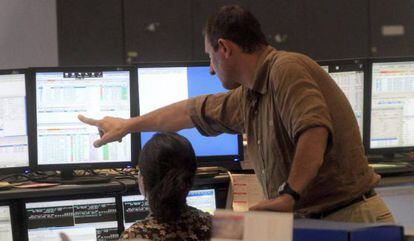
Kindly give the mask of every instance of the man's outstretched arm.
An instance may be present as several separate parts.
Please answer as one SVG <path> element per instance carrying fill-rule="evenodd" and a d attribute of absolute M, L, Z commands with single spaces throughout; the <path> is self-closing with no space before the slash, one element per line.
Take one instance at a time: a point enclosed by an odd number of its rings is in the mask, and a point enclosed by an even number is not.
<path fill-rule="evenodd" d="M 96 126 L 99 130 L 101 138 L 94 142 L 94 147 L 99 147 L 113 141 L 119 141 L 126 135 L 133 132 L 156 131 L 172 131 L 174 132 L 180 130 L 195 127 L 189 115 L 187 108 L 187 100 L 184 100 L 158 109 L 144 115 L 128 119 L 113 117 L 108 117 L 98 120 L 86 117 L 82 115 L 78 116 L 79 120 L 90 125 Z"/>

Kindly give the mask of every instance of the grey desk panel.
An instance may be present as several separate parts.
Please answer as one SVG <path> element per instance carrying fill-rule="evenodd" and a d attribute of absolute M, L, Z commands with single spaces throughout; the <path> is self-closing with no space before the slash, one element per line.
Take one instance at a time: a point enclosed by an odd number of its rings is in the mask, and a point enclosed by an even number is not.
<path fill-rule="evenodd" d="M 99 184 L 77 185 L 61 185 L 52 187 L 42 188 L 34 188 L 24 189 L 16 188 L 8 190 L 0 191 L 0 201 L 3 200 L 24 199 L 29 198 L 39 198 L 53 196 L 66 196 L 80 194 L 102 194 L 112 192 L 118 192 L 123 191 L 124 187 L 120 183 L 116 182 L 109 183 Z M 133 189 L 136 183 L 132 180 L 123 180 L 122 182 L 129 188 Z"/>
<path fill-rule="evenodd" d="M 84 194 L 99 194 L 112 193 L 137 190 L 138 188 L 135 181 L 130 179 L 119 179 L 124 185 L 113 181 L 109 183 L 98 184 L 70 185 L 61 185 L 52 187 L 42 188 L 32 188 L 28 189 L 12 188 L 14 189 L 0 191 L 0 201 L 21 199 L 51 197 L 66 196 Z M 196 178 L 194 184 L 194 188 L 198 187 L 208 185 L 228 186 L 229 178 L 227 174 L 222 174 L 212 177 L 200 178 Z"/>
<path fill-rule="evenodd" d="M 414 173 L 407 173 L 407 174 L 395 176 L 385 177 L 382 178 L 378 186 L 379 187 L 399 186 L 409 185 L 413 185 L 414 183 Z"/>

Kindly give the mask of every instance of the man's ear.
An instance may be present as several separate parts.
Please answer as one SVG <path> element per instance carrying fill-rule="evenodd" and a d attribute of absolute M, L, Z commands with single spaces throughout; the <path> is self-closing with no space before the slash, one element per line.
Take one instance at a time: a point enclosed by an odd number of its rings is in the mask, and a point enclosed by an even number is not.
<path fill-rule="evenodd" d="M 234 46 L 232 46 L 230 41 L 225 39 L 220 38 L 218 39 L 219 51 L 223 54 L 225 58 L 229 58 L 232 54 L 233 49 L 231 48 Z"/>

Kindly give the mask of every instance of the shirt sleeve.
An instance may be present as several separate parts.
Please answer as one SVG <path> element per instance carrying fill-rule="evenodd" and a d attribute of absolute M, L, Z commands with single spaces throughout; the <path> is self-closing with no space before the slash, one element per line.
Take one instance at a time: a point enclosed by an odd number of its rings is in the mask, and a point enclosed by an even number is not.
<path fill-rule="evenodd" d="M 242 87 L 223 93 L 211 95 L 203 95 L 189 99 L 187 106 L 191 119 L 198 130 L 202 135 L 209 136 L 215 136 L 222 133 L 239 134 L 243 133 L 244 124 L 242 112 Z"/>
<path fill-rule="evenodd" d="M 296 143 L 302 133 L 311 128 L 316 127 L 325 127 L 329 133 L 328 146 L 330 146 L 332 137 L 333 129 L 332 121 L 329 110 L 323 95 L 317 83 L 310 75 L 305 67 L 295 62 L 291 61 L 283 64 L 279 66 L 278 70 L 272 73 L 272 80 L 275 86 L 276 104 L 278 106 L 283 124 L 287 130 L 292 140 Z"/>

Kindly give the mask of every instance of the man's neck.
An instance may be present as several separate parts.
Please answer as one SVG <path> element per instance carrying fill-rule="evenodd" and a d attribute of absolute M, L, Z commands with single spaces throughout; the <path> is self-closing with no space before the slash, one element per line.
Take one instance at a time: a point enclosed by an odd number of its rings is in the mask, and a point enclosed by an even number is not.
<path fill-rule="evenodd" d="M 257 67 L 259 59 L 264 50 L 265 50 L 266 46 L 263 46 L 261 49 L 251 54 L 242 54 L 242 58 L 239 65 L 240 69 L 240 79 L 241 83 L 240 84 L 250 89 L 254 88 L 253 87 L 254 81 L 254 77 Z"/>

